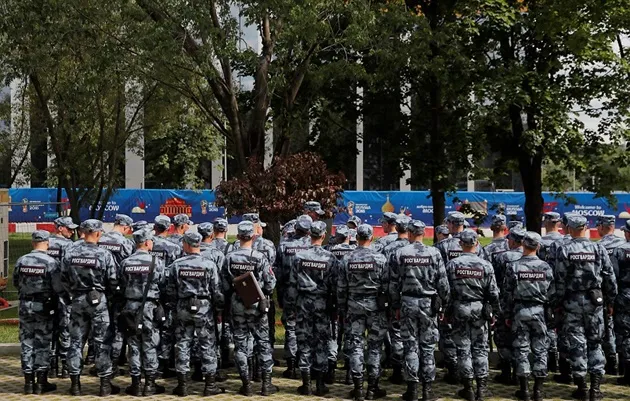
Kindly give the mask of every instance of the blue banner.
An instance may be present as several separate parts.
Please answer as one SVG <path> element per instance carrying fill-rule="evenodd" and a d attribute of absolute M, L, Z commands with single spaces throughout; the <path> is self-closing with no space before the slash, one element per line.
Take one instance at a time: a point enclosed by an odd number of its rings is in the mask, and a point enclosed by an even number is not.
<path fill-rule="evenodd" d="M 377 191 L 347 191 L 342 194 L 339 207 L 340 211 L 335 217 L 334 224 L 341 224 L 345 223 L 350 215 L 356 215 L 369 224 L 379 225 L 379 219 L 384 212 L 390 212 L 408 215 L 415 219 L 421 220 L 428 225 L 433 225 L 433 211 L 432 200 L 427 191 L 390 192 Z M 577 203 L 569 204 L 551 193 L 543 193 L 544 202 L 544 213 L 553 211 L 563 214 L 567 212 L 576 212 L 586 217 L 591 227 L 595 227 L 595 222 L 598 216 L 607 215 L 615 215 L 617 219 L 616 226 L 621 227 L 630 216 L 630 193 L 617 194 L 617 209 L 612 208 L 604 198 L 597 198 L 591 193 L 580 192 L 565 194 Z M 446 196 L 445 212 L 459 210 L 466 204 L 478 213 L 487 216 L 480 225 L 489 226 L 491 216 L 502 210 L 504 214 L 517 216 L 524 219 L 525 194 L 520 192 L 461 192 Z M 469 220 L 471 224 L 475 224 L 470 213 Z"/>
<path fill-rule="evenodd" d="M 117 213 L 129 214 L 134 220 L 145 220 L 151 222 L 158 214 L 165 214 L 171 217 L 180 213 L 188 214 L 194 223 L 207 222 L 225 214 L 224 208 L 220 208 L 215 205 L 215 193 L 210 190 L 143 190 L 121 189 L 115 192 L 105 206 L 104 222 L 112 222 Z M 369 224 L 379 225 L 379 219 L 385 211 L 407 215 L 431 225 L 433 208 L 429 192 L 423 191 L 395 192 L 373 191 L 345 191 L 339 201 L 339 210 L 334 220 L 334 224 L 344 224 L 351 215 L 356 215 Z M 617 194 L 617 209 L 610 207 L 604 198 L 597 198 L 591 193 L 580 192 L 566 194 L 575 200 L 576 204 L 569 204 L 550 193 L 543 193 L 544 203 L 544 211 L 555 211 L 559 213 L 574 212 L 584 215 L 592 228 L 597 217 L 605 214 L 617 216 L 617 227 L 621 227 L 630 216 L 630 194 Z M 461 192 L 447 196 L 445 212 L 459 210 L 465 205 L 483 215 L 489 216 L 480 225 L 489 226 L 490 217 L 502 209 L 507 216 L 513 214 L 524 218 L 525 194 L 517 192 Z M 49 222 L 58 217 L 56 201 L 57 190 L 53 188 L 10 189 L 11 203 L 26 203 L 11 207 L 9 213 L 9 221 L 13 223 L 24 222 Z M 84 208 L 79 212 L 82 220 L 89 218 L 90 208 Z M 70 215 L 69 202 L 63 206 L 63 215 Z M 62 195 L 62 202 L 67 202 L 65 190 Z M 239 222 L 239 218 L 232 218 L 229 222 Z"/>
<path fill-rule="evenodd" d="M 188 214 L 194 223 L 208 222 L 219 216 L 224 216 L 224 208 L 215 207 L 215 195 L 213 191 L 207 190 L 143 190 L 121 189 L 115 192 L 104 206 L 103 222 L 113 222 L 115 215 L 121 213 L 129 215 L 135 220 L 144 220 L 152 222 L 157 215 L 164 214 L 171 217 L 181 213 Z M 32 189 L 13 189 L 9 191 L 12 203 L 25 203 L 25 205 L 12 206 L 9 212 L 9 221 L 13 223 L 24 222 L 49 222 L 58 217 L 56 201 L 57 201 L 57 189 L 34 188 Z M 61 201 L 66 202 L 62 207 L 62 215 L 70 215 L 70 206 L 65 191 L 63 191 Z M 89 218 L 91 208 L 85 207 L 80 210 L 80 220 Z"/>

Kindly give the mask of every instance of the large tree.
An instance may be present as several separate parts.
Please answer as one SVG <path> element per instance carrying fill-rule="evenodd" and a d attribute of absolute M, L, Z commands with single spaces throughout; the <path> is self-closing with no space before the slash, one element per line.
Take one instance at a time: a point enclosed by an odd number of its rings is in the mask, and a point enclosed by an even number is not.
<path fill-rule="evenodd" d="M 543 164 L 548 163 L 581 173 L 586 171 L 598 176 L 588 188 L 607 193 L 612 189 L 610 170 L 601 168 L 615 153 L 622 161 L 628 157 L 614 151 L 628 135 L 623 125 L 627 111 L 627 89 L 620 85 L 627 77 L 627 67 L 613 47 L 620 29 L 613 23 L 624 7 L 593 0 L 572 0 L 536 1 L 508 1 L 514 22 L 508 25 L 497 25 L 489 21 L 482 24 L 483 35 L 489 69 L 483 89 L 483 96 L 488 113 L 487 133 L 491 147 L 502 155 L 494 169 L 505 170 L 515 167 L 521 176 L 526 197 L 525 207 L 526 223 L 529 229 L 539 231 L 541 226 L 543 177 Z M 602 119 L 597 129 L 585 129 L 581 119 L 584 115 Z M 564 182 L 552 182 L 553 186 L 561 190 Z"/>

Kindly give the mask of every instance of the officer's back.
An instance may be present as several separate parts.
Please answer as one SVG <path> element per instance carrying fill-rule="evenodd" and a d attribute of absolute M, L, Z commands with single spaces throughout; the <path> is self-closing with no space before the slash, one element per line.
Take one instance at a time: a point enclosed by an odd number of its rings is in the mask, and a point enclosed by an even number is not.
<path fill-rule="evenodd" d="M 335 236 L 336 240 L 334 245 L 328 247 L 328 250 L 339 260 L 340 260 L 355 249 L 356 249 L 356 245 L 350 245 L 349 230 L 346 225 L 339 225 L 336 227 Z"/>
<path fill-rule="evenodd" d="M 371 248 L 360 245 L 353 251 L 342 259 L 339 270 L 338 285 L 338 302 L 342 305 L 348 301 L 352 301 L 361 305 L 361 307 L 368 311 L 377 311 L 376 301 L 378 296 L 386 293 L 388 289 L 389 275 L 389 271 L 387 267 L 387 262 L 384 256 Z M 357 239 L 369 239 L 373 235 L 371 225 L 362 224 L 357 231 Z"/>
<path fill-rule="evenodd" d="M 17 261 L 13 276 L 13 284 L 18 290 L 20 299 L 41 302 L 45 302 L 54 297 L 55 293 L 62 291 L 60 280 L 60 266 L 58 261 L 47 254 L 46 250 L 41 247 L 42 244 L 49 241 L 50 235 L 45 231 L 39 230 L 32 233 L 32 240 L 33 244 L 41 245 L 27 254 L 20 257 Z"/>
<path fill-rule="evenodd" d="M 180 300 L 184 300 L 194 298 L 206 298 L 210 299 L 217 304 L 222 304 L 222 293 L 220 292 L 219 279 L 217 272 L 217 268 L 211 260 L 202 256 L 201 253 L 190 253 L 176 260 L 169 268 L 169 295 Z M 190 231 L 183 235 L 183 241 L 190 244 L 198 248 L 201 241 L 201 236 L 197 233 Z"/>
<path fill-rule="evenodd" d="M 133 242 L 124 236 L 131 234 L 133 221 L 130 217 L 122 214 L 115 215 L 116 216 L 113 230 L 102 235 L 99 241 L 99 246 L 110 251 L 114 256 L 114 258 L 119 265 L 126 258 L 132 254 L 135 246 Z"/>
<path fill-rule="evenodd" d="M 117 277 L 116 264 L 113 256 L 111 252 L 92 242 L 84 242 L 67 248 L 62 259 L 62 280 L 69 293 L 74 297 L 92 290 L 93 289 L 102 292 L 112 293 L 117 282 Z M 92 232 L 102 231 L 102 222 L 95 220 L 87 220 L 81 224 L 83 229 Z"/>
<path fill-rule="evenodd" d="M 618 290 L 619 294 L 616 301 L 619 305 L 630 305 L 630 219 L 625 224 L 622 229 L 626 238 L 628 241 L 614 250 L 611 260 L 618 285 Z"/>

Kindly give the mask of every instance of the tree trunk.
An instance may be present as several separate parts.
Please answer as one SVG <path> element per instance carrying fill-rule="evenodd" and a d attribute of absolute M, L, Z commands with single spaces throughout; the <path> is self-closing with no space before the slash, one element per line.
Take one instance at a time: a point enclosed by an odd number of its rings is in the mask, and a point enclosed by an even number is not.
<path fill-rule="evenodd" d="M 266 218 L 264 213 L 261 213 L 260 217 L 262 221 L 264 221 L 267 225 L 264 230 L 263 237 L 272 241 L 276 246 L 279 244 L 281 235 L 280 223 L 275 219 L 270 217 Z"/>
<path fill-rule="evenodd" d="M 524 209 L 526 220 L 526 226 L 529 231 L 541 232 L 541 219 L 543 211 L 544 201 L 542 195 L 542 154 L 538 151 L 534 156 L 530 156 L 526 151 L 522 150 L 519 156 L 519 168 L 524 187 L 525 199 L 525 205 Z"/>
<path fill-rule="evenodd" d="M 435 182 L 432 182 L 431 187 L 431 194 L 433 209 L 433 219 L 434 233 L 433 240 L 435 244 L 437 241 L 437 237 L 435 228 L 443 223 L 445 215 L 445 194 L 443 190 L 439 189 L 439 185 Z"/>

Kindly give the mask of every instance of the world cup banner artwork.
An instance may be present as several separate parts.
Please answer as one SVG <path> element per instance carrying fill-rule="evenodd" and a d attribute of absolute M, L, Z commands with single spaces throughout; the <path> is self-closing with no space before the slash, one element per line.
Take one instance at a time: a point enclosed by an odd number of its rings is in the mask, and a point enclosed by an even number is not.
<path fill-rule="evenodd" d="M 134 220 L 152 221 L 157 215 L 162 214 L 172 217 L 178 214 L 187 214 L 194 223 L 209 222 L 226 214 L 224 208 L 215 205 L 215 192 L 210 190 L 141 190 L 121 189 L 114 192 L 107 204 L 97 206 L 95 213 L 103 210 L 103 222 L 112 222 L 117 213 L 129 214 Z M 378 191 L 344 191 L 339 198 L 333 224 L 344 224 L 350 216 L 357 216 L 368 224 L 379 225 L 381 217 L 385 211 L 403 215 L 422 221 L 428 226 L 433 226 L 433 207 L 429 192 L 425 191 L 392 192 Z M 489 227 L 491 215 L 499 213 L 523 219 L 525 199 L 523 192 L 460 192 L 446 196 L 445 215 L 452 211 L 462 211 L 473 226 Z M 10 189 L 9 194 L 12 204 L 9 210 L 9 221 L 13 223 L 26 222 L 50 222 L 61 215 L 69 216 L 71 212 L 66 193 L 62 192 L 61 205 L 57 204 L 57 188 L 52 188 Z M 569 193 L 565 196 L 575 202 L 569 203 L 551 193 L 543 193 L 544 204 L 543 212 L 575 212 L 586 217 L 591 227 L 595 226 L 597 217 L 605 215 L 616 215 L 616 227 L 621 227 L 630 216 L 630 193 L 616 194 L 617 207 L 613 208 L 604 198 L 597 198 L 591 193 Z M 83 207 L 78 214 L 82 220 L 90 217 L 91 207 Z M 237 216 L 229 219 L 230 223 L 237 223 L 241 219 Z"/>

